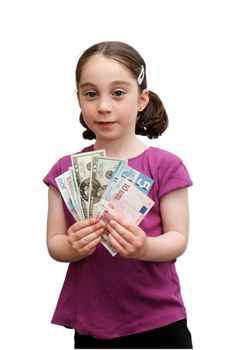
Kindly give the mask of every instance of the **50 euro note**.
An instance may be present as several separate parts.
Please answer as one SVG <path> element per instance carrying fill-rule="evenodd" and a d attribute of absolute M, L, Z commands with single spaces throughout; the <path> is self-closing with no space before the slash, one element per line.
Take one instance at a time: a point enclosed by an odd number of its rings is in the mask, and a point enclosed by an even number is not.
<path fill-rule="evenodd" d="M 109 221 L 117 216 L 125 217 L 128 221 L 138 226 L 153 206 L 154 205 L 154 201 L 136 187 L 133 183 L 126 179 L 123 179 L 108 203 L 99 217 L 102 222 L 106 225 L 110 222 Z M 108 250 L 113 256 L 116 255 L 116 250 L 112 246 L 109 241 L 108 237 L 108 233 L 106 230 L 102 237 L 101 242 Z"/>
<path fill-rule="evenodd" d="M 94 156 L 92 162 L 92 171 L 90 187 L 89 217 L 93 217 L 98 210 L 99 204 L 102 197 L 109 183 L 113 176 L 113 175 L 120 163 L 127 163 L 127 160 L 109 157 L 98 156 Z"/>
<path fill-rule="evenodd" d="M 80 208 L 81 208 L 82 214 L 85 219 L 89 217 L 89 204 L 90 192 L 91 174 L 92 160 L 93 156 L 105 156 L 105 150 L 95 151 L 75 154 L 71 156 L 72 166 L 74 177 L 75 186 L 78 193 L 78 200 Z"/>
<path fill-rule="evenodd" d="M 154 182 L 154 180 L 123 162 L 121 162 L 116 169 L 104 192 L 99 204 L 95 209 L 94 214 L 95 217 L 100 215 L 109 202 L 113 195 L 119 188 L 121 183 L 123 183 L 124 179 L 128 180 L 131 183 L 140 191 L 146 195 L 148 194 Z"/>

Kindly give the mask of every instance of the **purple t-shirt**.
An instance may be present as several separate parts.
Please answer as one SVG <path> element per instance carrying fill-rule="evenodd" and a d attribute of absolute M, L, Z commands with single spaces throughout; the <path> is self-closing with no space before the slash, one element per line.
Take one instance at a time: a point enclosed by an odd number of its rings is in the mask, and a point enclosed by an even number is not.
<path fill-rule="evenodd" d="M 186 312 L 180 290 L 180 284 L 175 265 L 175 261 L 163 262 L 151 262 L 122 258 L 118 254 L 114 257 L 100 244 L 93 255 L 74 263 L 70 263 L 52 320 L 53 323 L 75 329 L 78 333 L 106 339 L 142 332 L 163 326 L 182 319 L 186 317 Z M 128 164 L 153 179 L 154 183 L 148 196 L 156 203 L 139 226 L 145 231 L 147 236 L 160 236 L 163 232 L 163 228 L 159 205 L 161 197 L 169 192 L 192 185 L 192 181 L 181 159 L 169 152 L 154 147 L 150 147 L 138 156 L 128 160 Z M 44 179 L 44 182 L 57 188 L 55 177 L 66 171 L 71 164 L 71 159 L 70 155 L 60 159 L 51 169 Z M 67 222 L 69 226 L 75 222 L 63 201 Z M 82 152 L 93 151 L 93 146 L 83 148 Z"/>

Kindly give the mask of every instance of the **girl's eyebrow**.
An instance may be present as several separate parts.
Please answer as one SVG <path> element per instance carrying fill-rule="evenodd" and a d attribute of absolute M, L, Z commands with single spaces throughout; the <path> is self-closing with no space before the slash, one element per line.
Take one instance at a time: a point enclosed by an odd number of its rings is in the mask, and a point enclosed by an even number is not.
<path fill-rule="evenodd" d="M 115 81 L 114 81 L 110 84 L 113 85 L 122 85 L 131 86 L 131 83 L 126 81 L 121 80 L 117 80 Z"/>
<path fill-rule="evenodd" d="M 80 86 L 78 87 L 82 88 L 91 87 L 95 87 L 95 84 L 94 84 L 90 82 L 85 82 L 78 85 Z"/>
<path fill-rule="evenodd" d="M 112 82 L 109 84 L 112 86 L 124 85 L 127 86 L 131 86 L 131 83 L 126 81 L 120 80 L 116 80 Z M 79 88 L 93 87 L 97 87 L 96 86 L 94 83 L 90 82 L 84 82 L 80 84 L 79 83 Z"/>

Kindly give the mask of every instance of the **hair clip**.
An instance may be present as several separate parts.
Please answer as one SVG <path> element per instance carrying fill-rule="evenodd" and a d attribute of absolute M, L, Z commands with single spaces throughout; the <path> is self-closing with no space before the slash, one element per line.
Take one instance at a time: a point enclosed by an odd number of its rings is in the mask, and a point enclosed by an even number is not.
<path fill-rule="evenodd" d="M 137 78 L 137 81 L 138 85 L 142 85 L 141 84 L 143 81 L 145 73 L 144 71 L 144 67 L 142 64 L 141 69 L 141 70 Z"/>

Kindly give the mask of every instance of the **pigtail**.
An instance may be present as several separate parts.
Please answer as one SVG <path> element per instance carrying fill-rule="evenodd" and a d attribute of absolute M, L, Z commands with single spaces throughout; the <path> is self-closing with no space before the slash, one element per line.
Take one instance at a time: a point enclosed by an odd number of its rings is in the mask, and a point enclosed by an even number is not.
<path fill-rule="evenodd" d="M 146 136 L 151 139 L 157 138 L 167 129 L 169 121 L 166 111 L 160 97 L 153 92 L 149 90 L 149 103 L 143 111 L 138 113 L 135 133 L 138 135 Z"/>

